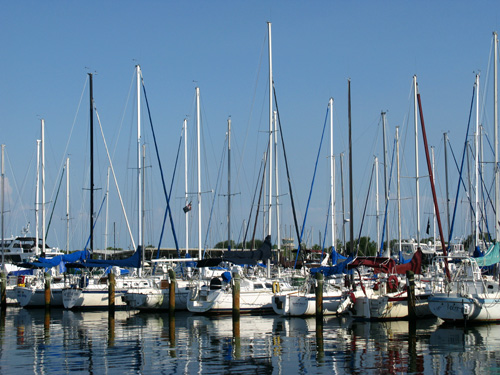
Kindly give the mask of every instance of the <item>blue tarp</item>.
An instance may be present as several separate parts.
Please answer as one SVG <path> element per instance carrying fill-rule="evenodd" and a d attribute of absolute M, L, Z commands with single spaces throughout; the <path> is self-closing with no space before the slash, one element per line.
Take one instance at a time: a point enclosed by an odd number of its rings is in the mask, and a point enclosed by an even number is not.
<path fill-rule="evenodd" d="M 352 274 L 353 270 L 347 270 L 347 265 L 353 260 L 353 256 L 351 254 L 349 257 L 345 259 L 345 261 L 339 263 L 334 266 L 325 266 L 321 267 L 313 268 L 310 270 L 311 274 L 314 274 L 318 272 L 322 273 L 324 276 L 328 276 L 340 274 Z"/>

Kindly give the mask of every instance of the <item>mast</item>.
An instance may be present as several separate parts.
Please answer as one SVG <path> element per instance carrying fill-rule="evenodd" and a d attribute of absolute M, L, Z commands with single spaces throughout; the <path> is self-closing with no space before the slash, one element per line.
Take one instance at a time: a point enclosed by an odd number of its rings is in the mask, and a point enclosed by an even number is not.
<path fill-rule="evenodd" d="M 433 208 L 433 248 L 435 252 L 436 250 L 436 210 L 434 206 Z M 431 146 L 431 155 L 432 167 L 433 181 L 435 185 L 435 151 L 434 146 Z M 445 245 L 444 243 L 443 246 Z"/>
<path fill-rule="evenodd" d="M 146 150 L 146 146 L 144 143 L 142 146 L 142 170 L 143 168 L 142 175 L 142 195 L 140 199 L 142 200 L 141 224 L 143 241 L 143 245 L 144 245 L 144 241 L 145 219 L 145 170 Z M 145 260 L 145 252 L 143 248 L 142 255 L 141 269 L 143 269 Z"/>
<path fill-rule="evenodd" d="M 35 254 L 39 253 L 39 216 L 39 200 L 40 194 L 39 190 L 40 178 L 40 156 L 41 140 L 37 140 L 37 161 L 36 180 L 36 184 L 35 207 Z"/>
<path fill-rule="evenodd" d="M 376 194 L 376 222 L 377 242 L 377 252 L 379 251 L 380 247 L 380 231 L 379 204 L 379 180 L 378 161 L 378 157 L 375 156 L 374 161 L 375 168 Z"/>
<path fill-rule="evenodd" d="M 398 212 L 398 253 L 401 254 L 402 248 L 402 240 L 401 217 L 401 205 L 400 182 L 400 169 L 399 138 L 399 127 L 396 127 L 396 142 L 397 164 L 397 190 Z"/>
<path fill-rule="evenodd" d="M 92 73 L 88 73 L 89 75 L 89 82 L 90 104 L 90 243 L 89 245 L 91 253 L 93 250 L 93 214 L 94 198 L 93 194 L 94 188 L 94 174 L 93 151 L 94 146 L 93 137 L 94 132 L 93 127 L 93 77 Z"/>
<path fill-rule="evenodd" d="M 335 251 L 335 191 L 334 187 L 335 173 L 335 160 L 333 152 L 333 98 L 330 98 L 329 102 L 330 112 L 330 173 L 331 171 L 330 182 L 331 206 L 331 225 L 332 247 L 332 252 Z"/>
<path fill-rule="evenodd" d="M 447 220 L 448 228 L 447 237 L 450 241 L 450 225 L 451 221 L 450 220 L 449 193 L 448 169 L 447 148 L 447 134 L 445 131 L 444 136 L 444 151 L 445 167 L 445 171 L 446 193 L 446 200 Z"/>
<path fill-rule="evenodd" d="M 389 211 L 388 207 L 389 203 L 389 193 L 388 176 L 387 172 L 388 164 L 387 150 L 386 139 L 386 112 L 381 111 L 381 114 L 383 122 L 383 146 L 384 152 L 383 150 L 384 164 L 384 173 L 385 195 L 385 208 L 386 206 L 385 213 L 386 211 L 385 220 L 386 224 L 385 227 L 386 235 L 387 233 L 386 240 L 387 246 L 385 251 L 386 257 L 390 257 L 390 248 L 389 243 L 390 245 L 389 228 Z"/>
<path fill-rule="evenodd" d="M 414 99 L 414 124 L 415 146 L 415 162 L 416 180 L 415 178 L 416 184 L 416 213 L 417 229 L 416 238 L 418 248 L 420 245 L 420 216 L 419 193 L 419 174 L 418 151 L 418 120 L 417 115 L 418 117 L 417 96 L 417 78 L 415 74 L 413 77 Z"/>
<path fill-rule="evenodd" d="M 189 203 L 188 198 L 188 174 L 187 167 L 188 169 L 187 162 L 188 162 L 187 157 L 187 119 L 184 119 L 183 123 L 184 137 L 184 159 L 185 175 L 184 179 L 185 185 L 185 207 L 187 207 Z M 186 254 L 188 254 L 189 246 L 189 216 L 186 211 L 185 220 L 185 247 Z"/>
<path fill-rule="evenodd" d="M 141 71 L 140 66 L 136 64 L 137 96 L 137 160 L 137 170 L 138 192 L 138 248 L 142 248 L 143 243 L 142 222 L 142 175 L 141 142 L 141 113 L 140 94 L 140 90 L 141 82 L 140 84 Z"/>
<path fill-rule="evenodd" d="M 273 127 L 273 85 L 272 62 L 272 49 L 271 26 L 271 22 L 268 22 L 268 43 L 269 65 L 269 158 L 268 156 L 269 164 L 269 202 L 268 229 L 267 234 L 271 236 L 272 210 L 272 177 L 273 169 L 272 167 L 273 163 L 272 161 L 273 157 L 272 146 L 273 139 L 272 135 Z"/>
<path fill-rule="evenodd" d="M 475 249 L 479 248 L 479 74 L 476 74 L 476 127 L 476 131 L 474 136 L 475 142 L 475 179 L 475 216 Z"/>
<path fill-rule="evenodd" d="M 202 249 L 201 226 L 201 169 L 200 165 L 201 161 L 200 148 L 200 91 L 198 87 L 196 87 L 196 112 L 197 142 L 197 186 L 198 208 L 198 259 L 202 259 Z"/>
<path fill-rule="evenodd" d="M 228 247 L 227 247 L 230 252 L 231 248 L 231 222 L 230 217 L 231 219 L 231 119 L 229 116 L 228 121 L 228 212 L 227 216 L 228 228 Z"/>
<path fill-rule="evenodd" d="M 499 222 L 500 218 L 500 181 L 498 164 L 499 160 L 498 149 L 498 80 L 497 82 L 498 74 L 498 36 L 497 32 L 494 32 L 494 101 L 494 140 L 495 144 L 494 148 L 495 158 L 494 170 L 495 182 L 495 227 L 496 237 L 497 243 L 500 239 L 500 226 Z"/>
<path fill-rule="evenodd" d="M 4 224 L 4 203 L 5 193 L 4 195 L 5 187 L 5 177 L 4 158 L 4 154 L 5 144 L 2 144 L 1 147 L 1 188 L 2 190 L 1 195 L 2 193 L 1 202 L 1 225 L 2 247 L 2 272 L 6 270 L 4 268 L 5 264 L 5 247 Z"/>
<path fill-rule="evenodd" d="M 106 194 L 106 209 L 105 228 L 104 243 L 105 257 L 106 260 L 106 251 L 108 247 L 107 245 L 108 241 L 108 222 L 109 214 L 108 216 L 109 210 L 109 185 L 110 167 L 108 167 L 107 169 L 107 173 Z"/>
<path fill-rule="evenodd" d="M 278 133 L 277 135 L 278 130 L 277 111 L 274 111 L 274 139 L 275 157 L 274 162 L 275 160 L 275 177 L 276 181 L 275 185 L 276 197 L 276 211 L 277 233 L 277 247 L 278 261 L 279 261 L 281 246 L 280 226 L 279 193 L 279 187 L 278 168 L 277 145 L 278 137 Z"/>
<path fill-rule="evenodd" d="M 346 252 L 345 246 L 346 244 L 346 214 L 345 209 L 344 188 L 344 180 L 343 167 L 344 163 L 343 159 L 344 157 L 344 153 L 340 153 L 340 161 L 341 183 L 341 200 L 343 220 L 342 221 L 343 234 L 343 238 L 344 256 Z"/>
<path fill-rule="evenodd" d="M 69 169 L 70 164 L 69 159 L 69 157 L 67 157 L 66 162 L 66 237 L 67 235 L 66 242 L 66 253 L 69 254 L 69 232 L 70 228 L 69 221 L 70 223 L 69 204 L 69 190 L 70 186 Z M 108 177 L 109 175 L 109 168 L 108 170 Z"/>
<path fill-rule="evenodd" d="M 41 119 L 41 170 L 42 200 L 41 205 L 42 209 L 42 253 L 44 253 L 46 244 L 45 225 L 45 140 L 44 119 Z"/>
<path fill-rule="evenodd" d="M 351 116 L 351 98 L 350 79 L 348 79 L 348 117 L 349 139 L 349 178 L 350 210 L 350 254 L 354 256 L 354 223 L 353 216 L 354 218 L 353 209 L 353 187 L 352 164 L 352 139 Z"/>

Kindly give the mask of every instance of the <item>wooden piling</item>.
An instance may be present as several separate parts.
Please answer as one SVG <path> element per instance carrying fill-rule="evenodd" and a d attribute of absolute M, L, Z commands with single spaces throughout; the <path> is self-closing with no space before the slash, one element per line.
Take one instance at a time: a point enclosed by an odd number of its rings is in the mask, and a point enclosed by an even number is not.
<path fill-rule="evenodd" d="M 233 274 L 233 282 L 232 295 L 233 299 L 232 312 L 233 321 L 234 320 L 238 321 L 240 317 L 240 276 L 238 273 L 234 273 L 236 274 Z"/>
<path fill-rule="evenodd" d="M 323 315 L 323 292 L 324 278 L 322 273 L 318 272 L 316 274 L 316 287 L 315 291 L 316 299 L 316 317 L 322 317 Z"/>
<path fill-rule="evenodd" d="M 174 270 L 170 269 L 169 268 L 168 273 L 170 279 L 169 290 L 169 314 L 171 315 L 175 314 L 175 296 L 176 282 L 176 278 Z"/>
<path fill-rule="evenodd" d="M 1 290 L 1 309 L 4 310 L 6 309 L 7 303 L 6 291 L 7 281 L 7 276 L 5 272 L 3 270 L 0 274 Z"/>
<path fill-rule="evenodd" d="M 47 272 L 44 273 L 45 285 L 45 308 L 48 309 L 50 308 L 51 296 L 51 278 L 49 273 Z"/>
<path fill-rule="evenodd" d="M 417 317 L 416 310 L 415 293 L 415 289 L 414 272 L 409 270 L 407 272 L 406 270 L 407 284 L 407 296 L 408 314 L 408 318 L 411 322 L 411 320 L 415 320 Z"/>
<path fill-rule="evenodd" d="M 108 280 L 108 305 L 109 311 L 114 312 L 115 308 L 115 290 L 116 282 L 114 273 L 112 271 L 109 273 Z"/>

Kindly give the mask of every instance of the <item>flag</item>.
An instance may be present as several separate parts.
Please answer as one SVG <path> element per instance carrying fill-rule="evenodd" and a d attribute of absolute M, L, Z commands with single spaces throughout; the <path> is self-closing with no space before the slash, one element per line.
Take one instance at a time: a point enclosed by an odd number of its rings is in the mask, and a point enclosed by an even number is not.
<path fill-rule="evenodd" d="M 430 217 L 428 220 L 426 232 L 427 236 L 430 232 Z"/>

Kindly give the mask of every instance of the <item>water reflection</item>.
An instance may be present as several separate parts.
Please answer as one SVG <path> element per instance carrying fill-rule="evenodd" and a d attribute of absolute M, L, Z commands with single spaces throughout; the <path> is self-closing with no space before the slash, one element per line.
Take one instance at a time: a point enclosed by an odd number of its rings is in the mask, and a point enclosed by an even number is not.
<path fill-rule="evenodd" d="M 493 372 L 498 369 L 497 360 L 500 343 L 500 326 L 452 327 L 441 325 L 435 320 L 420 320 L 413 324 L 408 322 L 361 322 L 346 318 L 325 317 L 319 320 L 312 318 L 287 318 L 275 316 L 241 316 L 238 321 L 229 317 L 210 317 L 179 313 L 171 317 L 166 313 L 149 314 L 132 311 L 117 311 L 112 314 L 97 311 L 81 312 L 58 309 L 44 310 L 9 309 L 0 316 L 0 374 L 17 374 L 21 371 L 57 374 L 66 374 L 71 372 L 115 374 L 152 373 L 181 374 L 201 373 L 208 374 L 235 373 L 310 374 L 353 373 L 364 374 Z"/>

